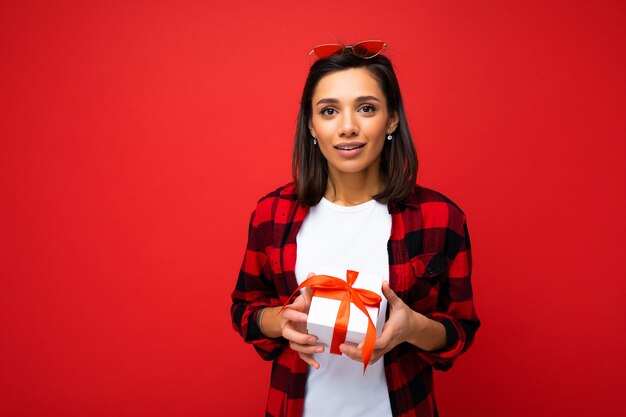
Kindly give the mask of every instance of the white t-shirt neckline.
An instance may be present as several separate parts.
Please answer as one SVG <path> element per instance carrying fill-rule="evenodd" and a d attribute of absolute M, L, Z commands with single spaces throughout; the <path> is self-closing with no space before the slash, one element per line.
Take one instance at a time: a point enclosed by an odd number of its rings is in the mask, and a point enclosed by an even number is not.
<path fill-rule="evenodd" d="M 357 205 L 349 206 L 340 205 L 329 200 L 324 197 L 322 197 L 319 204 L 323 207 L 333 210 L 337 212 L 346 213 L 354 213 L 369 209 L 376 205 L 377 201 L 373 199 Z"/>

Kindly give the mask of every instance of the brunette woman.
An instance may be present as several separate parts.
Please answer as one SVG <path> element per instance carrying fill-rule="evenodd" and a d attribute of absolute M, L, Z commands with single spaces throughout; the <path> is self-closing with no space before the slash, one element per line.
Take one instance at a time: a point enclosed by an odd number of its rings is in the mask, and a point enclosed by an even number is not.
<path fill-rule="evenodd" d="M 457 357 L 468 349 L 480 324 L 474 308 L 472 293 L 470 243 L 465 215 L 458 206 L 439 192 L 416 185 L 417 159 L 398 84 L 391 62 L 383 53 L 386 46 L 383 41 L 365 41 L 350 45 L 321 45 L 310 52 L 317 60 L 311 67 L 302 93 L 293 156 L 293 181 L 262 197 L 251 216 L 247 248 L 232 300 L 231 313 L 234 327 L 263 359 L 273 361 L 266 416 L 438 416 L 434 395 L 432 369 L 448 370 Z M 281 312 L 281 308 L 300 283 L 314 274 L 321 264 L 364 271 L 383 277 L 381 312 L 377 318 L 379 331 L 367 371 L 363 374 L 362 345 L 344 343 L 339 347 L 343 355 L 333 355 L 305 328 L 311 291 L 304 291 Z"/>

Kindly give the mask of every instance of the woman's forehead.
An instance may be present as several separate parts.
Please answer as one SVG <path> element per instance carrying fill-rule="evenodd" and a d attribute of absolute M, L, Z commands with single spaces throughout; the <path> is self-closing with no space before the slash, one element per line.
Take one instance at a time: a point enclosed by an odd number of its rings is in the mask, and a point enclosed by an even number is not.
<path fill-rule="evenodd" d="M 376 78 L 367 69 L 361 68 L 352 68 L 344 70 L 338 71 L 329 74 L 320 79 L 315 89 L 313 96 L 313 104 L 324 98 L 331 98 L 339 100 L 353 100 L 358 97 L 369 96 L 377 97 L 381 101 L 385 99 L 384 95 Z"/>

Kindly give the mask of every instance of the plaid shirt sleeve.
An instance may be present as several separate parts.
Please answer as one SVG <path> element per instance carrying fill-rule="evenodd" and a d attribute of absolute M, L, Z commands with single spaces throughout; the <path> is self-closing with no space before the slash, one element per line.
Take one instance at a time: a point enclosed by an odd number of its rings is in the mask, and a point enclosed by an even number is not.
<path fill-rule="evenodd" d="M 385 368 L 393 415 L 405 417 L 438 416 L 434 395 L 432 369 L 448 371 L 459 356 L 468 349 L 480 324 L 474 308 L 471 281 L 471 249 L 465 214 L 454 203 L 438 192 L 417 186 L 415 192 L 402 207 L 396 206 L 392 208 L 392 234 L 389 244 L 390 270 L 390 285 L 401 299 L 414 310 L 443 324 L 446 330 L 447 345 L 439 351 L 428 352 L 408 343 L 401 343 L 385 355 Z"/>
<path fill-rule="evenodd" d="M 446 330 L 447 344 L 442 350 L 431 352 L 420 351 L 420 356 L 436 369 L 445 371 L 449 370 L 456 358 L 468 349 L 480 324 L 474 308 L 471 283 L 471 254 L 469 236 L 465 215 L 456 212 L 454 218 L 450 219 L 450 228 L 446 232 L 448 239 L 442 258 L 449 256 L 443 263 L 443 259 L 437 260 L 438 255 L 417 257 L 420 263 L 414 264 L 419 271 L 424 266 L 423 277 L 435 277 L 439 274 L 439 298 L 436 310 L 426 314 L 426 316 L 443 324 Z"/>
<path fill-rule="evenodd" d="M 252 344 L 260 356 L 265 360 L 273 360 L 278 357 L 288 344 L 284 338 L 271 339 L 266 337 L 260 330 L 257 324 L 257 316 L 263 308 L 282 305 L 274 284 L 272 280 L 273 276 L 270 259 L 272 255 L 272 224 L 271 207 L 273 199 L 265 198 L 260 200 L 250 219 L 247 245 L 236 286 L 231 296 L 232 300 L 231 312 L 233 327 L 243 337 L 245 342 Z"/>

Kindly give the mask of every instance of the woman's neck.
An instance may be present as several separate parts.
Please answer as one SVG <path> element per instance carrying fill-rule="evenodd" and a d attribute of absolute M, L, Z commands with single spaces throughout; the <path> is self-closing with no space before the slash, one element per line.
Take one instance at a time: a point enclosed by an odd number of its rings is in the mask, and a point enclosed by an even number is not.
<path fill-rule="evenodd" d="M 379 193 L 383 186 L 378 169 L 370 169 L 356 173 L 351 173 L 337 172 L 331 168 L 329 171 L 328 181 L 324 197 L 333 203 L 345 206 L 353 206 L 364 203 L 372 199 L 373 196 Z"/>

